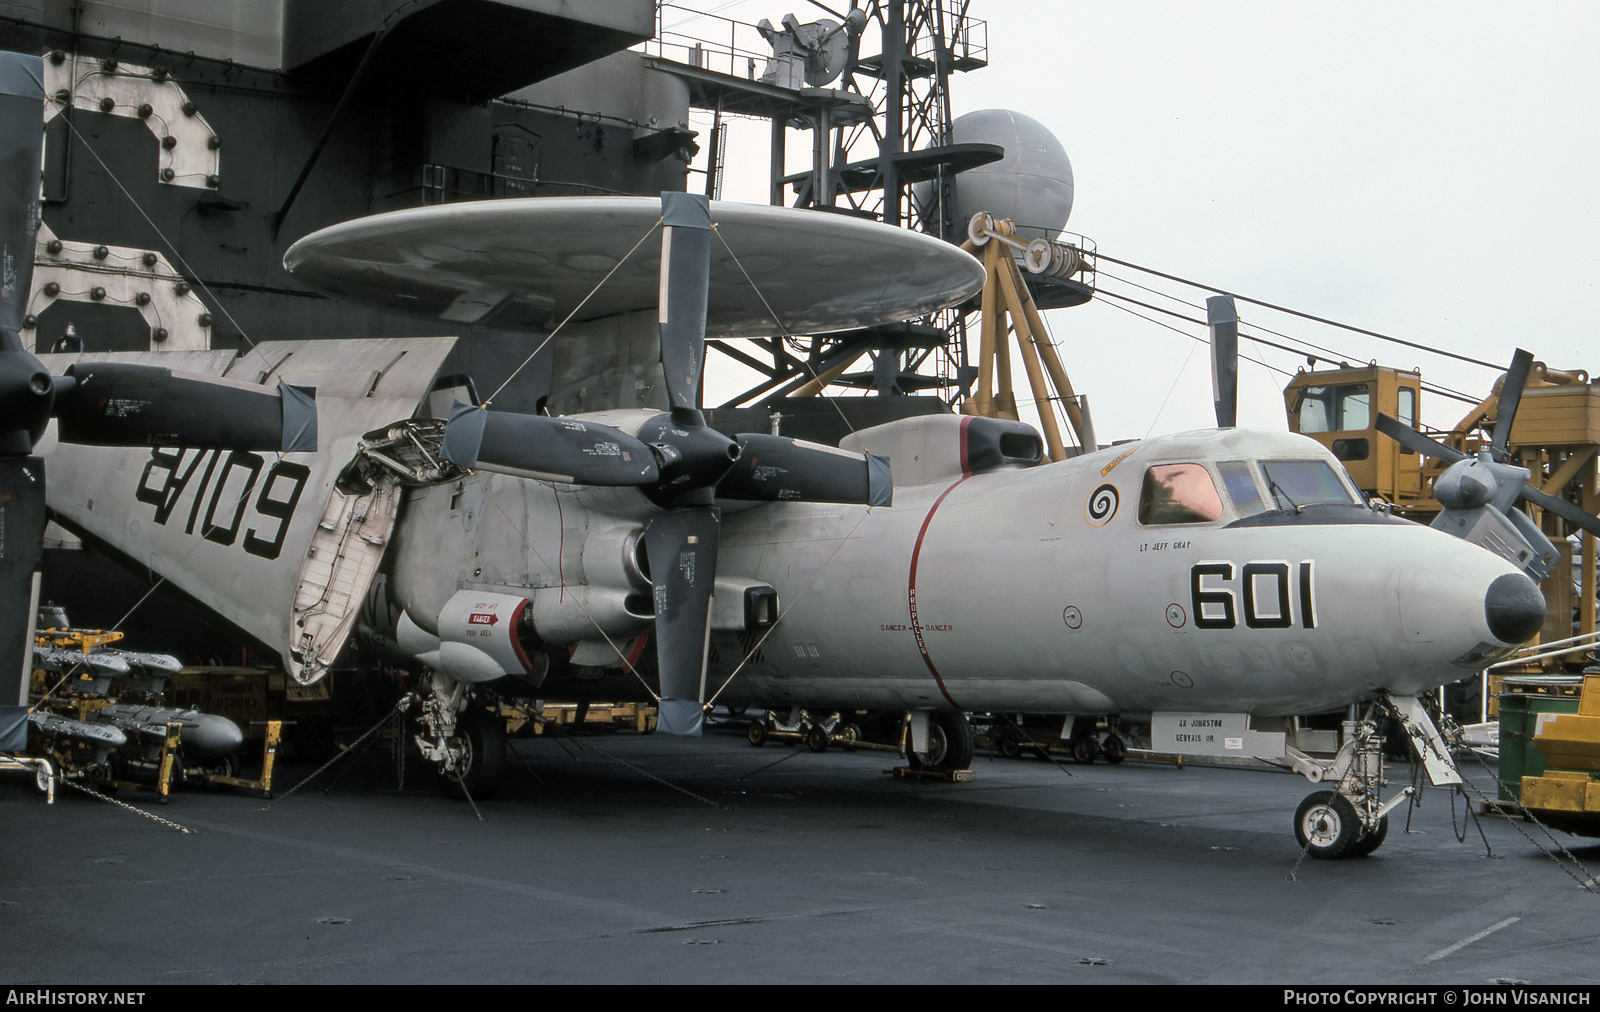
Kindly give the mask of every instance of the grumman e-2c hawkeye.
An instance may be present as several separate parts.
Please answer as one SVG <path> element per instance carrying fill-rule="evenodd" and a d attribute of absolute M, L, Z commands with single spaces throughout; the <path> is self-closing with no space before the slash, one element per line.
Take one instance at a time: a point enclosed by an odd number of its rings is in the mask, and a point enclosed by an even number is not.
<path fill-rule="evenodd" d="M 40 441 L 50 466 L 50 512 L 89 541 L 156 572 L 282 654 L 292 675 L 307 683 L 323 676 L 358 623 L 424 669 L 419 743 L 454 787 L 483 796 L 503 769 L 502 727 L 485 706 L 498 692 L 574 700 L 660 695 L 664 729 L 696 735 L 707 698 L 737 706 L 908 709 L 913 754 L 932 766 L 964 766 L 972 748 L 963 710 L 1113 714 L 1198 739 L 1193 750 L 1281 757 L 1331 789 L 1312 793 L 1295 818 L 1298 838 L 1320 857 L 1370 852 L 1386 832 L 1371 721 L 1357 726 L 1331 763 L 1294 751 L 1280 719 L 1381 698 L 1437 744 L 1414 694 L 1467 675 L 1529 639 L 1545 609 L 1534 582 L 1489 551 L 1367 507 L 1332 456 L 1307 437 L 1226 429 L 1179 433 L 1042 465 L 1038 434 L 1021 423 L 953 415 L 908 419 L 856 432 L 835 449 L 760 433 L 723 436 L 698 411 L 704 336 L 820 331 L 906 318 L 965 300 L 982 284 L 979 264 L 957 248 L 916 233 L 818 212 L 724 204 L 668 193 L 662 199 L 552 198 L 424 207 L 337 225 L 295 244 L 285 263 L 297 278 L 342 297 L 449 321 L 551 329 L 570 315 L 577 332 L 557 350 L 556 375 L 624 387 L 611 409 L 535 417 L 487 409 L 437 375 L 451 339 L 283 342 L 232 353 L 185 353 L 184 371 L 259 387 L 316 388 L 316 451 L 211 442 L 202 450 L 158 424 L 145 451 Z M 173 363 L 171 355 L 73 356 L 80 390 L 107 358 Z M 49 356 L 30 376 L 59 377 L 68 363 Z M 126 397 L 105 410 L 137 418 L 143 406 Z"/>

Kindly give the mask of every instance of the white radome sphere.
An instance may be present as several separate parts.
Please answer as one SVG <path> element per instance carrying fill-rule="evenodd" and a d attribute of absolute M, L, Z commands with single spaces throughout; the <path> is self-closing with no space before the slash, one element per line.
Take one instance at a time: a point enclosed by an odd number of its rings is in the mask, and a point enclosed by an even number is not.
<path fill-rule="evenodd" d="M 1055 238 L 1070 218 L 1074 195 L 1074 182 L 1071 164 L 1061 143 L 1045 126 L 1030 117 L 1011 110 L 989 109 L 963 114 L 952 123 L 952 143 L 988 143 L 1002 146 L 1006 153 L 1003 159 L 957 174 L 954 185 L 954 224 L 961 230 L 974 213 L 985 211 L 997 219 L 1011 218 L 1023 237 Z"/>

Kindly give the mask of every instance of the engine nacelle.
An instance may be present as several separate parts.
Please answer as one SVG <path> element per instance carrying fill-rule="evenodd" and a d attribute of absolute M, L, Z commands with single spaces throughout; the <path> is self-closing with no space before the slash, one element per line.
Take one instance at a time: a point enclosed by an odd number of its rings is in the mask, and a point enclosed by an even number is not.
<path fill-rule="evenodd" d="M 480 684 L 513 674 L 537 685 L 548 671 L 548 658 L 537 646 L 532 605 L 528 598 L 477 590 L 459 590 L 448 600 L 437 618 L 438 636 L 429 633 L 417 625 L 408 614 L 402 614 L 397 625 L 396 640 L 401 649 L 461 682 Z"/>
<path fill-rule="evenodd" d="M 607 637 L 614 639 L 631 637 L 645 630 L 654 617 L 652 598 L 649 592 L 601 586 L 576 586 L 541 588 L 533 592 L 532 605 L 534 623 L 542 639 L 551 644 L 564 645 L 580 640 L 593 640 Z"/>

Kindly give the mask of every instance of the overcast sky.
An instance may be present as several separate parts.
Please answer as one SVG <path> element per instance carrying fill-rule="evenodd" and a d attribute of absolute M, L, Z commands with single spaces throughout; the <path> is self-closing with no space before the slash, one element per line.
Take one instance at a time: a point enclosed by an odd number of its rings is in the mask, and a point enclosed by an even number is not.
<path fill-rule="evenodd" d="M 1077 201 L 1067 230 L 1084 234 L 1109 256 L 1368 329 L 1503 364 L 1520 344 L 1554 367 L 1600 369 L 1595 321 L 1600 314 L 1600 229 L 1594 201 L 1600 158 L 1600 4 L 1187 2 L 1042 3 L 1037 0 L 971 0 L 970 13 L 987 21 L 990 66 L 955 78 L 950 89 L 955 114 L 985 108 L 1012 108 L 1042 122 L 1061 140 L 1074 166 Z M 1101 441 L 1213 424 L 1208 364 L 1202 345 L 1097 300 L 1087 306 L 1048 314 L 1077 390 L 1088 394 Z M 1425 380 L 1470 393 L 1485 394 L 1496 373 L 1241 304 L 1244 327 L 1262 326 L 1326 345 L 1350 360 L 1422 368 Z M 1281 374 L 1242 363 L 1241 424 L 1282 428 Z M 688 0 L 686 5 L 751 23 L 793 12 L 803 23 L 827 15 L 802 0 Z M 729 149 L 756 172 L 730 172 L 724 198 L 765 202 L 766 129 L 750 124 L 746 146 Z M 1424 420 L 1448 427 L 1466 406 L 1424 395 Z M 1140 294 L 1111 276 L 1146 283 L 1150 278 L 1106 264 L 1102 286 Z M 1244 349 L 1288 373 L 1304 363 L 1302 357 Z M 1205 293 L 1174 289 L 1199 306 Z M 708 403 L 722 391 L 708 380 Z"/>

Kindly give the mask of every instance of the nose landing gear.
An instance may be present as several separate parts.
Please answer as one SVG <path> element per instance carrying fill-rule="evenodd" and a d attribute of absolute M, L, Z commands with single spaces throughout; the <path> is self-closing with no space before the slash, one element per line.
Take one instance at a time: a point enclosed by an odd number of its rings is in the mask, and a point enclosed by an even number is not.
<path fill-rule="evenodd" d="M 1382 740 L 1378 720 L 1385 711 L 1394 715 L 1405 731 L 1408 742 L 1436 787 L 1462 782 L 1443 739 L 1419 701 L 1414 698 L 1395 699 L 1384 694 L 1380 705 L 1370 708 L 1361 720 L 1344 721 L 1344 744 L 1331 761 L 1316 760 L 1291 748 L 1288 756 L 1294 768 L 1315 783 L 1332 783 L 1335 789 L 1314 791 L 1299 804 L 1294 817 L 1294 833 L 1305 854 L 1321 859 L 1368 856 L 1387 839 L 1389 812 L 1412 795 L 1410 787 L 1383 803 Z"/>

